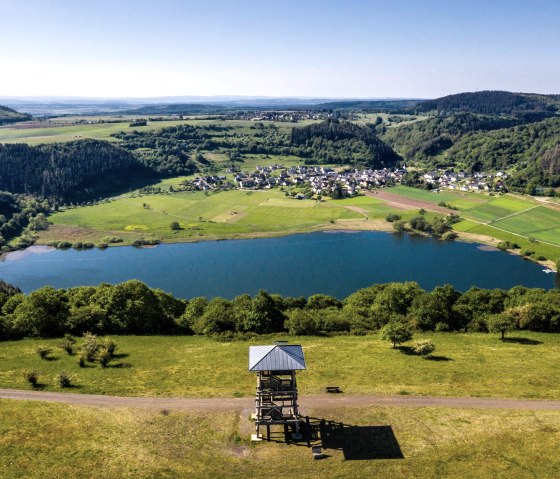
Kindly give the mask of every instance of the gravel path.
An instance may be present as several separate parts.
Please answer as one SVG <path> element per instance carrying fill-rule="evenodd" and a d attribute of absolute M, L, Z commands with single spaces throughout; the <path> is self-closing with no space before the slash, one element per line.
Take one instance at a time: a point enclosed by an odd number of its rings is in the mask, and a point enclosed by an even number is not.
<path fill-rule="evenodd" d="M 500 409 L 546 410 L 560 410 L 560 400 L 532 400 L 464 397 L 398 396 L 370 395 L 324 394 L 320 395 L 301 395 L 300 404 L 304 411 L 308 408 L 335 408 L 353 406 L 384 406 L 407 407 L 442 407 Z M 217 410 L 251 408 L 254 403 L 254 398 L 176 398 L 144 397 L 121 397 L 81 394 L 5 389 L 0 389 L 0 399 L 32 400 L 102 407 L 132 407 L 154 409 L 185 410 Z"/>

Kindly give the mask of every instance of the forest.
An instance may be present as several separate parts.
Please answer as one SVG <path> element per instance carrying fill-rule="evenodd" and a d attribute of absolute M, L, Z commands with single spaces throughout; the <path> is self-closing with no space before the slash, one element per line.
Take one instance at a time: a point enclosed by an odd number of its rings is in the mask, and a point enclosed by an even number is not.
<path fill-rule="evenodd" d="M 388 145 L 378 138 L 375 128 L 371 126 L 363 126 L 344 120 L 330 119 L 320 123 L 292 129 L 291 138 L 292 144 L 301 146 L 309 150 L 305 153 L 317 163 L 328 164 L 328 163 L 352 165 L 378 169 L 386 167 L 394 167 L 402 158 Z"/>
<path fill-rule="evenodd" d="M 286 297 L 261 291 L 253 297 L 245 293 L 233 299 L 199 297 L 188 300 L 178 299 L 160 290 L 150 288 L 140 281 L 131 280 L 121 284 L 77 287 L 57 290 L 51 287 L 43 287 L 27 295 L 4 283 L 0 285 L 0 340 L 27 337 L 57 337 L 67 333 L 78 335 L 88 332 L 99 334 L 193 334 L 210 336 L 219 339 L 242 339 L 256 334 L 285 333 L 294 335 L 365 334 L 377 331 L 389 323 L 420 331 L 452 331 L 481 332 L 494 331 L 497 323 L 505 331 L 518 329 L 554 332 L 560 331 L 560 289 L 548 291 L 517 286 L 507 291 L 498 289 L 488 290 L 474 287 L 463 293 L 449 285 L 439 286 L 427 292 L 414 282 L 378 284 L 359 290 L 342 300 L 322 294 L 296 298 Z"/>
<path fill-rule="evenodd" d="M 62 199 L 68 201 L 98 197 L 122 187 L 127 187 L 134 178 L 148 176 L 152 173 L 130 153 L 105 141 L 87 139 L 32 147 L 21 143 L 0 145 L 0 190 L 48 198 Z"/>

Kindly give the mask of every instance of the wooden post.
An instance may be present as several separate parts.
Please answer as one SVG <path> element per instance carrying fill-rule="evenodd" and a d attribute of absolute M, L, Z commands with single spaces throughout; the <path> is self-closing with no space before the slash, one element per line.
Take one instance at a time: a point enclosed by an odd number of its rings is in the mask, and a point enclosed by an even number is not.
<path fill-rule="evenodd" d="M 266 425 L 267 431 L 267 441 L 270 442 L 270 424 L 268 424 Z"/>
<path fill-rule="evenodd" d="M 290 437 L 289 428 L 287 423 L 284 423 L 284 428 L 285 442 L 288 444 L 290 444 Z"/>

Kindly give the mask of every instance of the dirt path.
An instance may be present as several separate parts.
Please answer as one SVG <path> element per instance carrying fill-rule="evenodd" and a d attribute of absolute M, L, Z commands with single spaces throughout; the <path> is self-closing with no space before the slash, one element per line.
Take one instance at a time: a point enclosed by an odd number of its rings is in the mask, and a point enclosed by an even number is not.
<path fill-rule="evenodd" d="M 560 400 L 536 400 L 460 397 L 402 396 L 327 394 L 320 395 L 302 395 L 300 402 L 303 412 L 308 408 L 334 408 L 354 406 L 435 407 L 498 409 L 548 410 L 560 410 Z M 95 395 L 4 389 L 0 389 L 0 399 L 32 400 L 102 407 L 132 407 L 152 409 L 189 410 L 219 410 L 252 408 L 255 400 L 251 397 L 243 398 L 173 398 L 119 397 Z"/>
<path fill-rule="evenodd" d="M 441 213 L 447 215 L 454 214 L 458 214 L 458 211 L 433 204 L 425 201 L 408 198 L 394 193 L 389 192 L 386 190 L 377 190 L 375 191 L 368 191 L 364 192 L 365 195 L 385 201 L 390 206 L 395 208 L 408 210 L 415 209 L 421 209 Z"/>

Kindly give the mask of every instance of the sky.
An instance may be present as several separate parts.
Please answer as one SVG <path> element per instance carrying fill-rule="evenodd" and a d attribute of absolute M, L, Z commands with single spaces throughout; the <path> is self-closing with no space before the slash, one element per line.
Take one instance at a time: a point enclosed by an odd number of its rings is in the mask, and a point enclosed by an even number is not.
<path fill-rule="evenodd" d="M 433 98 L 453 93 L 491 89 L 543 93 L 560 93 L 560 0 L 277 0 L 165 0 L 155 1 L 133 0 L 0 0 L 0 97 L 17 96 L 152 97 L 188 95 L 236 95 L 286 97 L 371 98 Z"/>

